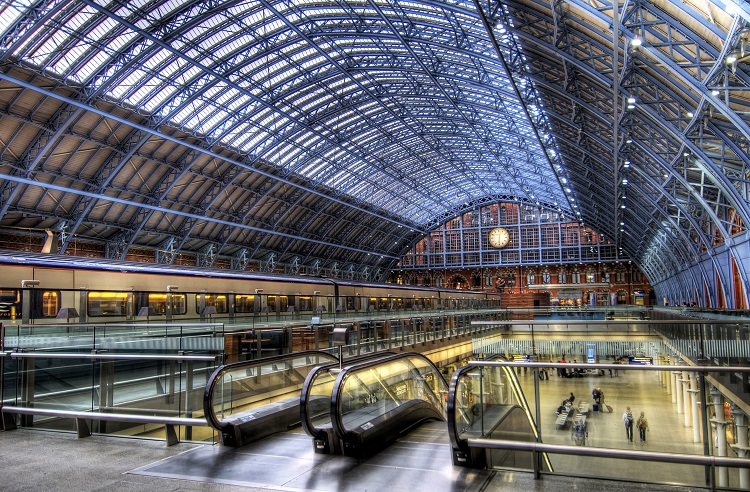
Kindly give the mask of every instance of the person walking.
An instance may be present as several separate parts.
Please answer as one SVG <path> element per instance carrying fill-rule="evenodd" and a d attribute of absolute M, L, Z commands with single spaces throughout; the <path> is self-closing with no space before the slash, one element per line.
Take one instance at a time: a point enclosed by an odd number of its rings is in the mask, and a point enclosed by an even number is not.
<path fill-rule="evenodd" d="M 627 406 L 622 418 L 625 426 L 626 433 L 626 437 L 631 443 L 633 440 L 633 426 L 634 420 L 633 415 L 629 406 Z"/>
<path fill-rule="evenodd" d="M 642 411 L 636 423 L 636 426 L 639 431 L 640 439 L 642 444 L 646 442 L 646 433 L 649 429 L 648 422 L 645 416 L 645 412 Z"/>

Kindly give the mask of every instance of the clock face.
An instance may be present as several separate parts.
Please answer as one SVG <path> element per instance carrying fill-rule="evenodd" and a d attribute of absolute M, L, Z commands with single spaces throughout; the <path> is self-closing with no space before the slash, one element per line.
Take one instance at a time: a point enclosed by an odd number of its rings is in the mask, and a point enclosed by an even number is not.
<path fill-rule="evenodd" d="M 502 228 L 493 228 L 489 233 L 488 238 L 489 244 L 493 247 L 500 248 L 505 247 L 509 243 L 510 237 L 509 233 L 506 229 Z"/>

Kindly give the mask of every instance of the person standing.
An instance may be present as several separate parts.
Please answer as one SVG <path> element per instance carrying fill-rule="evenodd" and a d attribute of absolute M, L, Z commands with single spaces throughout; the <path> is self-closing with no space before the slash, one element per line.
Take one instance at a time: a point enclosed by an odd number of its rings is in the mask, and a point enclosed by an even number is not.
<path fill-rule="evenodd" d="M 626 437 L 631 443 L 633 439 L 633 424 L 634 422 L 633 415 L 629 406 L 627 406 L 622 418 L 625 426 L 626 433 Z"/>
<path fill-rule="evenodd" d="M 648 422 L 645 416 L 645 412 L 641 411 L 635 427 L 639 430 L 640 440 L 642 444 L 646 442 L 646 433 L 649 429 Z"/>

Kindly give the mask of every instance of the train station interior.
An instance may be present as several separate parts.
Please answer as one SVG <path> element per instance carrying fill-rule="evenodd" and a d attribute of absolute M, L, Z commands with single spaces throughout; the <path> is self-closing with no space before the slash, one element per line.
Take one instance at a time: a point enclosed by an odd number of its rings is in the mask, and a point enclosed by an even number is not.
<path fill-rule="evenodd" d="M 202 1 L 0 0 L 0 485 L 2 490 L 403 491 L 602 490 L 750 490 L 750 169 L 750 4 L 743 0 L 513 1 L 294 0 Z"/>

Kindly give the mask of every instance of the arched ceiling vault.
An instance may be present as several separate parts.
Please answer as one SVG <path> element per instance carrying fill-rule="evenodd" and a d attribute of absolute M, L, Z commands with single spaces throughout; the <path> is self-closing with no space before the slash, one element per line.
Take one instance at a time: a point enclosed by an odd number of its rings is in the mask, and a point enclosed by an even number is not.
<path fill-rule="evenodd" d="M 0 229 L 61 230 L 63 251 L 74 236 L 105 243 L 108 257 L 124 258 L 132 248 L 147 247 L 166 252 L 162 262 L 179 250 L 209 259 L 221 256 L 277 262 L 349 266 L 386 271 L 424 234 L 454 216 L 498 200 L 515 199 L 555 210 L 613 237 L 622 256 L 636 262 L 656 285 L 691 267 L 691 291 L 718 273 L 723 285 L 732 282 L 720 249 L 728 247 L 745 283 L 750 260 L 732 249 L 747 244 L 749 147 L 748 5 L 727 0 L 626 0 L 614 11 L 611 3 L 573 0 L 467 1 L 421 1 L 369 0 L 345 2 L 290 0 L 229 1 L 0 1 Z"/>

